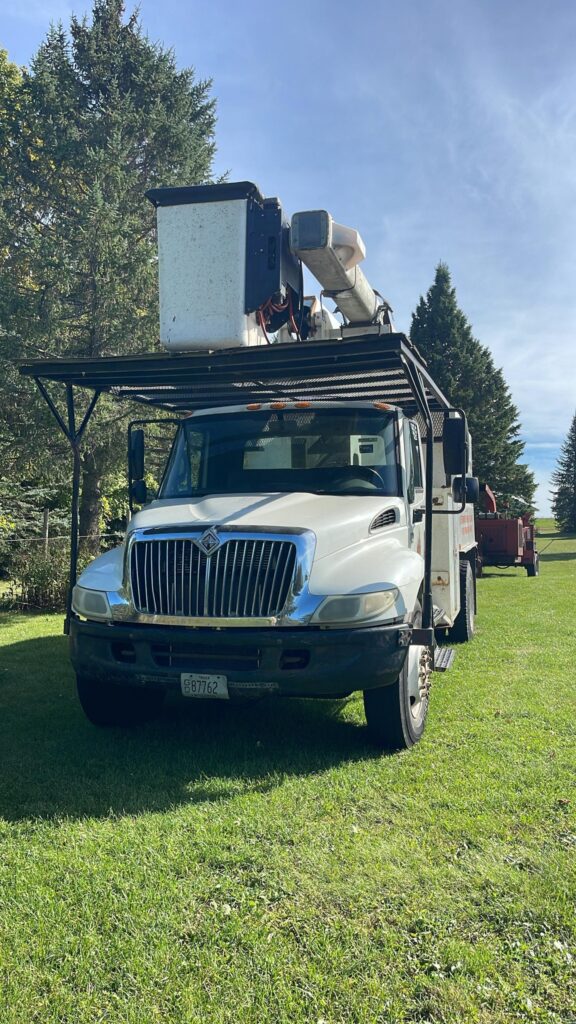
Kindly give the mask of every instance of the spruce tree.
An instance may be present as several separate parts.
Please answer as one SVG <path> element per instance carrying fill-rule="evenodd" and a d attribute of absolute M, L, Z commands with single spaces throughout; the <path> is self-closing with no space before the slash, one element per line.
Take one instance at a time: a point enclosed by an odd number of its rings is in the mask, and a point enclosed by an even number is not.
<path fill-rule="evenodd" d="M 447 265 L 441 262 L 436 268 L 435 279 L 425 298 L 421 297 L 413 315 L 410 336 L 425 359 L 431 375 L 451 402 L 465 410 L 472 439 L 474 473 L 495 491 L 502 507 L 507 506 L 518 512 L 526 512 L 526 506 L 533 508 L 535 482 L 532 474 L 526 466 L 517 462 L 525 446 L 519 437 L 518 413 L 501 370 L 496 367 L 489 349 L 474 338 L 469 322 L 457 303 L 456 295 Z"/>
<path fill-rule="evenodd" d="M 148 40 L 135 13 L 125 19 L 123 0 L 95 0 L 91 20 L 72 17 L 69 34 L 60 26 L 52 28 L 8 100 L 12 133 L 0 173 L 4 213 L 0 227 L 0 291 L 11 298 L 2 308 L 3 354 L 9 364 L 14 355 L 99 356 L 151 350 L 157 336 L 157 299 L 155 215 L 143 192 L 153 186 L 202 183 L 209 180 L 214 150 L 215 111 L 208 81 L 196 81 L 192 69 L 178 70 L 172 52 Z M 101 479 L 125 458 L 125 444 L 120 439 L 117 408 L 101 399 L 99 413 L 86 436 L 82 459 L 81 533 L 91 536 L 97 548 Z M 30 392 L 25 417 L 12 426 L 15 448 L 26 451 L 27 419 L 36 405 Z"/>
<path fill-rule="evenodd" d="M 575 413 L 567 436 L 562 446 L 556 469 L 552 476 L 552 507 L 554 516 L 562 532 L 576 532 L 576 413 Z"/>

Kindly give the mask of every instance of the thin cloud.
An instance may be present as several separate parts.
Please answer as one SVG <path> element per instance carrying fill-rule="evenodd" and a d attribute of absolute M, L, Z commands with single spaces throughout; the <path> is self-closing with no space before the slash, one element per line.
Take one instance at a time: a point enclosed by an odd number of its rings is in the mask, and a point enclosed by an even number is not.
<path fill-rule="evenodd" d="M 553 442 L 535 442 L 527 441 L 526 444 L 527 449 L 534 449 L 551 450 L 555 452 L 558 448 L 559 441 Z"/>
<path fill-rule="evenodd" d="M 73 6 L 65 0 L 61 0 L 47 4 L 37 0 L 29 0 L 25 3 L 18 3 L 13 0 L 3 0 L 0 4 L 0 12 L 6 17 L 32 25 L 48 27 L 51 23 L 68 22 L 74 10 Z"/>

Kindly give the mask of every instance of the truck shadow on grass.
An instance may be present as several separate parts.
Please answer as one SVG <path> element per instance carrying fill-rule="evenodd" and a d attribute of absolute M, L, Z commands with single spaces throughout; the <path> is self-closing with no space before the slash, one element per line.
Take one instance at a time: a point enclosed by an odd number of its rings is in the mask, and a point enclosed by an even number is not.
<path fill-rule="evenodd" d="M 511 566 L 500 570 L 496 567 L 492 567 L 484 568 L 481 575 L 478 579 L 480 583 L 484 580 L 494 578 L 510 578 L 508 579 L 520 578 L 526 574 L 524 568 L 517 566 Z"/>
<path fill-rule="evenodd" d="M 67 638 L 50 636 L 3 647 L 0 671 L 0 743 L 2 767 L 0 774 L 0 817 L 14 821 L 41 818 L 82 818 L 161 811 L 186 803 L 225 800 L 249 791 L 268 792 L 289 776 L 310 775 L 343 763 L 382 756 L 370 743 L 362 726 L 341 717 L 345 702 L 271 698 L 241 705 L 216 702 L 169 700 L 159 720 L 133 729 L 97 729 L 86 720 L 76 698 L 74 678 L 68 662 Z"/>
<path fill-rule="evenodd" d="M 544 531 L 538 530 L 536 536 L 537 542 L 540 543 L 545 539 L 550 539 L 564 541 L 576 540 L 576 533 L 564 532 L 555 529 Z"/>
<path fill-rule="evenodd" d="M 576 559 L 576 552 L 570 552 L 562 551 L 558 552 L 554 551 L 546 552 L 545 551 L 539 554 L 540 563 L 541 562 L 568 561 Z"/>

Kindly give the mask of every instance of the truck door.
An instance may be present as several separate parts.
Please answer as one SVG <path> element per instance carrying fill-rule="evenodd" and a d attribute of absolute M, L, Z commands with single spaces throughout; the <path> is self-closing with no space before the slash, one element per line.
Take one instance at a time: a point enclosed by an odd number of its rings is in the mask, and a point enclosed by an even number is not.
<path fill-rule="evenodd" d="M 405 461 L 406 469 L 406 493 L 409 547 L 420 554 L 424 554 L 424 506 L 425 500 L 422 449 L 418 425 L 414 420 L 404 420 Z"/>

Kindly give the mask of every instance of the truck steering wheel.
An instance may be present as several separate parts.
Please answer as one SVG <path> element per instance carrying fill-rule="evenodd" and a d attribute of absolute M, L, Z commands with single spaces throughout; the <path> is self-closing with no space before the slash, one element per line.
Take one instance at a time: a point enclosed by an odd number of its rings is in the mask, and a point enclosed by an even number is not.
<path fill-rule="evenodd" d="M 372 467 L 359 465 L 349 467 L 346 471 L 346 476 L 344 476 L 344 470 L 340 472 L 335 479 L 335 483 L 344 485 L 353 486 L 353 482 L 349 473 L 349 469 L 353 470 L 355 476 L 366 479 L 370 483 L 372 477 L 376 477 L 379 486 L 384 492 L 386 489 L 386 485 L 380 473 Z"/>
<path fill-rule="evenodd" d="M 379 471 L 372 467 L 366 466 L 356 466 L 355 469 L 356 470 L 360 469 L 364 474 L 370 474 L 376 478 L 383 490 L 387 489 L 386 488 L 385 482 Z"/>

